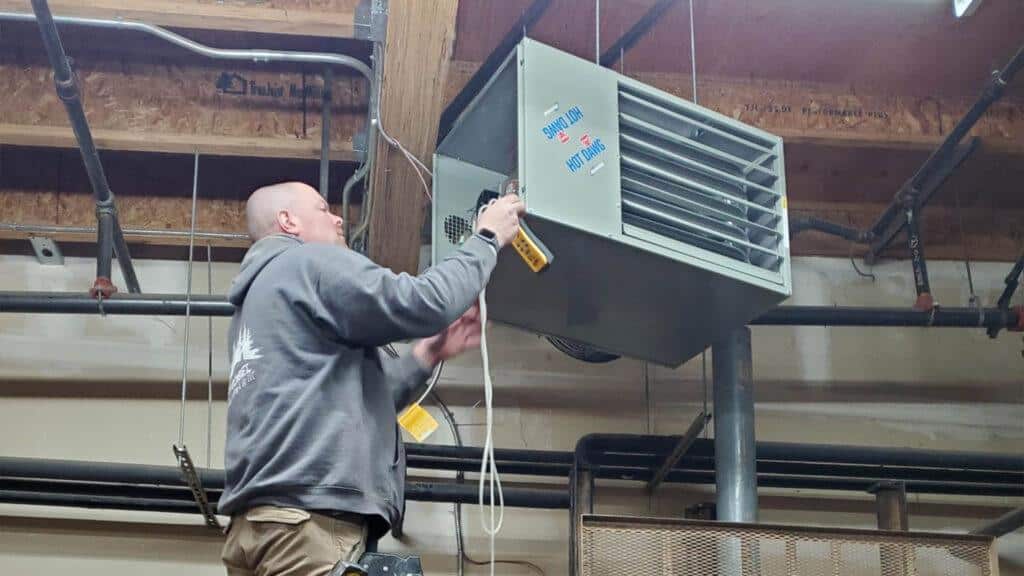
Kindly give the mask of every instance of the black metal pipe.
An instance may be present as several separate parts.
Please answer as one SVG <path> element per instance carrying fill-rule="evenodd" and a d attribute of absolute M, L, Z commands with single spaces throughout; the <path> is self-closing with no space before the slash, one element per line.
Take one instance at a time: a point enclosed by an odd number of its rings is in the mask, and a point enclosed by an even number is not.
<path fill-rule="evenodd" d="M 986 328 L 995 326 L 1014 329 L 1019 323 L 1018 311 L 992 308 L 971 308 L 967 307 L 949 308 L 942 307 L 931 310 L 919 310 L 907 308 L 834 307 L 829 306 L 782 306 L 766 313 L 753 321 L 751 325 L 827 326 L 898 327 Z"/>
<path fill-rule="evenodd" d="M 124 509 L 135 509 L 176 512 L 198 512 L 197 507 L 189 490 L 183 486 L 178 490 L 112 483 L 79 482 L 25 481 L 0 480 L 0 502 Z M 406 482 L 406 498 L 412 501 L 476 504 L 478 500 L 478 486 L 447 481 L 431 481 L 411 480 Z M 502 492 L 506 506 L 539 509 L 568 509 L 568 491 L 564 488 L 536 488 L 504 487 Z M 215 504 L 221 494 L 221 490 L 207 490 L 209 501 Z M 485 491 L 485 498 L 489 497 L 488 487 Z"/>
<path fill-rule="evenodd" d="M 621 37 L 607 50 L 600 57 L 600 64 L 606 67 L 615 64 L 626 50 L 627 51 L 649 31 L 671 4 L 677 0 L 659 0 Z"/>
<path fill-rule="evenodd" d="M 84 494 L 35 492 L 30 491 L 0 490 L 0 502 L 14 504 L 109 509 L 129 510 L 153 512 L 198 513 L 196 502 L 181 500 L 150 499 L 119 496 L 101 496 Z"/>
<path fill-rule="evenodd" d="M 939 146 L 919 168 L 912 178 L 901 187 L 892 203 L 871 228 L 875 239 L 867 256 L 870 262 L 881 253 L 892 239 L 892 233 L 884 233 L 891 225 L 903 202 L 906 195 L 918 195 L 926 191 L 926 183 L 944 166 L 958 162 L 954 154 L 956 147 L 993 103 L 1001 98 L 1007 86 L 1024 65 L 1024 46 L 1021 46 L 1004 68 L 993 73 L 981 94 L 968 111 L 958 122 Z"/>
<path fill-rule="evenodd" d="M 1024 270 L 1024 249 L 1021 253 L 1010 272 L 1004 280 L 1005 287 L 997 301 L 996 307 L 1001 310 L 1008 310 L 1010 302 L 1019 284 L 1019 280 Z M 996 338 L 1000 330 L 999 327 L 989 327 L 987 333 L 990 338 Z M 1020 315 L 1022 308 L 1018 306 L 1017 310 Z M 1019 324 L 1018 329 L 1023 328 Z M 1023 323 L 1024 320 L 1018 319 Z"/>
<path fill-rule="evenodd" d="M 917 298 L 915 302 L 914 308 L 920 310 L 930 310 L 935 306 L 930 290 L 930 283 L 924 251 L 924 247 L 920 234 L 919 216 L 920 212 L 915 206 L 915 200 L 909 200 L 905 213 L 907 232 L 907 244 L 911 259 Z"/>
<path fill-rule="evenodd" d="M 1001 294 L 997 302 L 997 308 L 1002 309 L 1007 308 L 1019 284 L 1019 280 L 1024 270 L 1024 252 L 1023 250 L 1015 263 L 1010 272 L 1004 280 L 1005 286 L 1004 290 Z"/>
<path fill-rule="evenodd" d="M 33 479 L 20 479 L 0 478 L 0 491 L 9 491 L 63 494 L 73 494 L 87 496 L 113 496 L 160 500 L 193 502 L 193 495 L 189 488 L 182 483 L 177 486 L 159 486 L 132 484 L 127 484 L 120 482 L 75 482 Z M 223 490 L 207 490 L 207 496 L 210 501 L 216 501 Z"/>
<path fill-rule="evenodd" d="M 953 128 L 941 144 L 915 174 L 906 187 L 907 190 L 919 190 L 924 181 L 949 158 L 955 148 L 985 113 L 991 105 L 1000 99 L 1005 91 L 1006 87 L 1013 79 L 1016 74 L 1024 65 L 1024 46 L 1023 44 L 1003 69 L 995 71 L 979 97 L 968 111 Z"/>
<path fill-rule="evenodd" d="M 494 49 L 461 90 L 444 110 L 440 118 L 437 142 L 439 145 L 448 134 L 457 119 L 526 34 L 529 29 L 542 17 L 551 4 L 553 0 L 533 0 L 520 17 Z"/>
<path fill-rule="evenodd" d="M 846 239 L 852 242 L 861 243 L 865 243 L 869 241 L 867 232 L 854 228 L 828 221 L 817 217 L 809 216 L 793 217 L 790 222 L 790 232 L 791 236 L 798 234 L 806 230 L 813 230 Z"/>
<path fill-rule="evenodd" d="M 759 472 L 770 474 L 881 477 L 891 473 L 891 477 L 922 480 L 959 472 L 955 479 L 962 482 L 1019 483 L 1024 473 L 1024 458 L 1018 455 L 832 445 L 767 442 L 757 442 Z M 115 482 L 171 486 L 180 485 L 180 473 L 177 467 L 25 458 L 0 457 L 0 477 L 37 478 L 76 481 Z M 678 436 L 623 436 L 619 446 L 596 446 L 580 454 L 583 464 L 593 467 L 603 476 L 610 471 L 653 470 L 678 441 Z M 430 468 L 456 471 L 472 466 L 479 470 L 481 448 L 437 445 L 408 444 L 406 448 L 411 468 Z M 574 457 L 574 452 L 495 449 L 497 463 L 535 464 L 539 466 L 525 473 L 540 476 L 567 476 Z M 713 470 L 714 445 L 710 439 L 697 439 L 677 468 L 681 470 Z M 224 486 L 223 470 L 198 469 L 203 486 L 212 489 Z M 429 458 L 452 463 L 451 467 L 424 466 L 423 461 Z"/>
<path fill-rule="evenodd" d="M 63 48 L 57 28 L 46 0 L 32 0 L 32 5 L 47 55 L 53 69 L 56 91 L 65 108 L 80 151 L 85 169 L 95 198 L 98 218 L 101 212 L 110 213 L 118 230 L 116 210 L 113 197 L 95 145 L 81 101 L 79 89 L 68 58 Z M 117 252 L 118 261 L 131 292 L 140 292 L 134 269 L 122 234 L 117 233 L 112 240 L 113 250 Z M 101 278 L 110 278 L 109 270 L 110 264 L 101 261 L 111 252 L 106 244 L 100 247 L 101 258 L 97 268 L 104 268 L 107 274 L 97 274 Z M 104 225 L 101 218 L 98 224 L 98 241 L 102 243 L 108 240 L 102 237 Z"/>
<path fill-rule="evenodd" d="M 992 308 L 937 308 L 932 311 L 922 311 L 906 308 L 840 307 L 828 306 L 781 306 L 752 321 L 750 325 L 792 325 L 851 327 L 915 327 L 982 328 L 994 326 L 1015 329 L 1019 326 L 1019 312 L 1013 309 L 1003 310 Z M 40 313 L 95 314 L 99 312 L 96 302 L 84 294 L 63 292 L 0 292 L 0 313 Z M 186 308 L 184 295 L 171 294 L 148 294 L 129 297 L 119 295 L 106 300 L 103 306 L 106 314 L 183 316 Z M 222 296 L 192 296 L 191 312 L 192 316 L 232 316 L 235 308 Z"/>
<path fill-rule="evenodd" d="M 57 92 L 66 109 L 73 130 L 77 139 L 87 174 L 97 203 L 107 203 L 111 201 L 111 192 L 90 131 L 81 102 L 77 83 L 46 0 L 32 0 L 32 5 L 41 34 L 44 47 L 51 65 L 54 70 L 54 79 Z"/>
<path fill-rule="evenodd" d="M 755 446 L 759 462 L 819 463 L 824 464 L 903 467 L 986 471 L 996 471 L 1024 474 L 1024 459 L 1018 454 L 985 453 L 838 445 L 759 441 Z M 649 468 L 656 467 L 659 457 L 668 454 L 680 436 L 631 435 L 623 434 L 585 435 L 588 440 L 587 450 L 580 456 L 592 466 L 602 465 L 617 458 L 624 454 L 649 457 Z M 711 439 L 697 439 L 683 460 L 684 464 L 694 458 L 714 459 L 714 445 Z"/>
<path fill-rule="evenodd" d="M 409 500 L 418 501 L 474 504 L 478 503 L 478 487 L 474 484 L 462 484 L 455 482 L 437 482 L 409 481 L 406 486 L 406 496 Z M 569 505 L 568 491 L 564 488 L 548 489 L 507 487 L 503 487 L 502 492 L 506 506 L 542 509 L 567 509 Z M 486 502 L 490 497 L 489 488 L 485 487 L 484 497 Z"/>
<path fill-rule="evenodd" d="M 809 489 L 835 491 L 846 491 L 865 492 L 872 486 L 884 480 L 880 478 L 833 478 L 799 477 L 768 475 L 758 475 L 759 486 L 795 489 Z M 907 493 L 997 497 L 1024 497 L 1024 486 L 947 483 L 939 481 L 915 481 L 906 483 Z"/>
<path fill-rule="evenodd" d="M 478 470 L 483 451 L 481 447 L 441 445 L 433 444 L 406 444 L 406 456 L 411 459 L 416 457 L 453 458 L 475 459 Z M 572 464 L 573 456 L 571 452 L 548 450 L 514 449 L 505 449 L 495 448 L 494 453 L 495 459 L 498 463 L 513 461 L 535 463 Z"/>
<path fill-rule="evenodd" d="M 780 475 L 798 477 L 868 478 L 902 482 L 937 480 L 955 486 L 962 484 L 980 484 L 1014 486 L 1024 486 L 1024 473 L 948 468 L 929 468 L 838 464 L 806 462 L 762 461 L 756 462 L 757 475 Z M 595 477 L 603 479 L 630 480 L 646 479 L 650 482 L 658 479 L 657 473 L 651 473 L 660 460 L 658 456 L 606 455 L 601 456 L 600 465 L 595 467 Z M 505 474 L 566 478 L 571 475 L 572 465 L 564 464 L 498 460 L 497 467 Z M 407 462 L 409 468 L 466 472 L 478 472 L 480 464 L 479 459 L 462 458 L 410 457 Z M 663 481 L 670 474 L 696 473 L 713 471 L 715 467 L 713 458 L 698 458 L 684 457 L 664 471 Z"/>
<path fill-rule="evenodd" d="M 47 479 L 56 481 L 79 482 L 114 483 L 163 487 L 186 487 L 178 466 L 165 466 L 53 459 L 0 457 L 0 478 L 33 479 Z M 224 471 L 198 468 L 197 472 L 204 487 L 209 490 L 220 490 L 224 488 L 225 476 Z"/>
<path fill-rule="evenodd" d="M 118 219 L 115 214 L 113 230 L 113 240 L 114 254 L 116 257 L 127 287 L 130 293 L 137 294 L 141 294 L 141 287 L 134 268 L 128 246 L 121 226 Z"/>
<path fill-rule="evenodd" d="M 922 450 L 907 448 L 888 448 L 821 444 L 805 444 L 774 442 L 757 442 L 758 460 L 797 462 L 829 462 L 834 463 L 934 468 L 1008 471 L 1009 472 L 1024 472 L 1024 459 L 1018 454 L 975 453 L 950 451 Z"/>
<path fill-rule="evenodd" d="M 906 220 L 903 216 L 903 203 L 894 199 L 883 212 L 870 229 L 863 232 L 864 236 L 871 245 L 865 256 L 865 262 L 874 263 L 880 255 L 906 226 Z M 965 143 L 959 146 L 954 150 L 949 161 L 941 164 L 921 186 L 914 206 L 920 211 L 931 199 L 949 178 L 971 155 L 980 145 L 980 138 L 974 136 Z"/>
<path fill-rule="evenodd" d="M 993 479 L 977 475 L 968 482 L 946 478 L 948 470 L 936 467 L 1009 470 L 1024 474 L 1024 463 L 1018 456 L 780 443 L 758 443 L 759 458 L 787 458 L 806 461 L 804 465 L 782 462 L 758 462 L 758 483 L 767 487 L 864 491 L 877 482 L 888 480 L 882 471 L 897 468 L 853 469 L 846 472 L 860 477 L 841 477 L 837 471 L 814 462 L 839 459 L 853 462 L 870 459 L 880 466 L 892 461 L 903 464 L 936 466 L 931 477 L 944 480 L 907 480 L 907 491 L 921 493 L 1014 496 L 1024 495 L 1024 481 L 1002 474 L 994 479 L 1010 483 L 984 482 Z M 181 498 L 189 505 L 185 511 L 195 510 L 177 467 L 15 458 L 0 458 L 0 490 L 23 492 L 27 482 L 43 483 L 31 489 L 36 492 L 56 493 L 55 482 L 65 493 L 81 493 L 97 506 L 117 506 L 118 501 L 107 498 L 127 494 L 137 498 L 164 501 Z M 593 437 L 592 446 L 583 445 L 576 453 L 580 468 L 595 477 L 645 481 L 653 477 L 657 457 L 647 457 L 649 466 L 626 469 L 602 464 L 606 460 L 614 460 L 639 443 L 648 451 L 666 453 L 678 439 L 673 437 L 635 436 L 616 436 L 609 438 Z M 477 496 L 474 486 L 439 482 L 409 482 L 410 500 L 473 502 Z M 571 506 L 571 496 L 564 491 L 521 490 L 506 491 L 506 500 L 510 506 L 553 508 Z M 672 482 L 710 484 L 714 482 L 713 467 L 703 470 L 674 469 L 665 479 Z M 552 475 L 550 468 L 572 453 L 516 450 L 510 452 L 512 456 L 528 458 L 539 455 L 549 469 L 542 475 Z M 224 484 L 224 471 L 199 469 L 199 475 L 214 501 Z M 479 449 L 460 449 L 456 447 L 427 446 L 429 452 L 454 459 L 479 457 Z M 713 447 L 711 441 L 701 440 L 692 447 L 695 453 L 705 453 Z M 918 477 L 927 477 L 926 470 L 917 470 Z M 83 483 L 93 485 L 83 489 Z M 473 467 L 478 470 L 478 459 Z"/>
<path fill-rule="evenodd" d="M 98 207 L 96 211 L 97 225 L 97 245 L 96 278 L 110 280 L 112 276 L 112 262 L 114 255 L 114 232 L 115 216 L 112 210 L 108 207 L 100 208 Z"/>
<path fill-rule="evenodd" d="M 324 199 L 328 199 L 329 189 L 331 117 L 333 76 L 333 68 L 327 65 L 324 69 L 322 76 L 323 82 L 321 108 L 322 115 L 321 122 L 321 145 L 319 183 L 319 190 Z"/>

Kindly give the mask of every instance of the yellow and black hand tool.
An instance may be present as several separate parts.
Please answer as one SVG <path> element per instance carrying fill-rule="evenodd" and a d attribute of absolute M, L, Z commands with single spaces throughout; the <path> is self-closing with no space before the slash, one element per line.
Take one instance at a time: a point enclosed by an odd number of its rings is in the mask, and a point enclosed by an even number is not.
<path fill-rule="evenodd" d="M 512 240 L 512 246 L 532 271 L 536 273 L 544 271 L 554 261 L 554 255 L 532 230 L 522 217 L 520 218 L 518 235 Z M 477 209 L 485 205 L 500 196 L 518 193 L 518 180 L 510 179 L 504 183 L 500 194 L 490 190 L 485 190 L 479 195 Z"/>

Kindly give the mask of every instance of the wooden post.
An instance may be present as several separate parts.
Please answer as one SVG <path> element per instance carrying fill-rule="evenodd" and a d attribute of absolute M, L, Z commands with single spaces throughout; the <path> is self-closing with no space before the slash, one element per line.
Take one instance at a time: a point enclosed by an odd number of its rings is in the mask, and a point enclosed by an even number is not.
<path fill-rule="evenodd" d="M 429 167 L 435 146 L 439 118 L 442 108 L 454 38 L 458 0 L 391 0 L 389 7 L 387 38 L 385 46 L 381 108 L 382 122 L 386 131 Z M 398 150 L 392 149 L 381 137 L 379 141 L 373 177 L 374 199 L 370 216 L 369 253 L 372 259 L 399 272 L 417 272 L 426 195 L 419 178 L 409 161 Z"/>

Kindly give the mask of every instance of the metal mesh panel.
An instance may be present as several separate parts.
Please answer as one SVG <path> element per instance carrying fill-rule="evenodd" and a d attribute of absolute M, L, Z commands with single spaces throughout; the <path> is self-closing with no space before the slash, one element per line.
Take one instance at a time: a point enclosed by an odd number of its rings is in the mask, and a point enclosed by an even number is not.
<path fill-rule="evenodd" d="M 616 574 L 683 576 L 998 576 L 998 568 L 992 564 L 994 539 L 972 535 L 904 534 L 858 530 L 844 530 L 597 516 L 584 516 L 580 527 L 579 558 L 580 576 L 602 576 Z"/>

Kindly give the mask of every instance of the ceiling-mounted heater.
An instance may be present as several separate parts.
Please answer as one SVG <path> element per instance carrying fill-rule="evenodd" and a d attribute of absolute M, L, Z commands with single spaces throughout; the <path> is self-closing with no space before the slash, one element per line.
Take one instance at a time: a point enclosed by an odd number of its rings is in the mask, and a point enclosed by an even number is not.
<path fill-rule="evenodd" d="M 466 237 L 477 203 L 486 191 L 499 191 L 504 180 L 517 177 L 528 208 L 528 223 L 556 257 L 551 267 L 539 274 L 532 272 L 512 249 L 503 252 L 487 292 L 490 318 L 531 331 L 587 344 L 602 350 L 676 367 L 731 330 L 744 324 L 791 295 L 790 263 L 782 139 L 535 41 L 524 39 L 457 119 L 435 154 L 433 193 L 433 260 L 442 260 Z"/>

